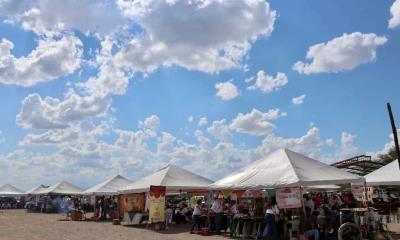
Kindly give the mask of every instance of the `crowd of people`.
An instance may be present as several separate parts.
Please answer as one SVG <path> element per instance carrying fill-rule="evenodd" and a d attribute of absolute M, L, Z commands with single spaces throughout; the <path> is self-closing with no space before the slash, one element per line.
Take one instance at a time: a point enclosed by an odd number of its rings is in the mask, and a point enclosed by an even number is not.
<path fill-rule="evenodd" d="M 307 239 L 324 240 L 336 239 L 333 237 L 339 226 L 339 210 L 342 208 L 353 208 L 359 206 L 351 193 L 344 192 L 340 194 L 316 193 L 310 193 L 304 194 L 303 198 L 305 209 L 289 209 L 282 211 L 279 209 L 275 197 L 265 199 L 263 209 L 265 210 L 264 215 L 264 224 L 265 228 L 262 232 L 262 236 L 274 240 L 279 239 L 283 236 L 285 229 L 291 229 L 293 226 L 288 221 L 298 216 L 300 224 L 297 229 L 297 233 Z M 209 210 L 210 218 L 211 222 L 209 223 L 215 231 L 216 234 L 220 234 L 222 230 L 230 229 L 222 224 L 225 215 L 232 216 L 231 220 L 237 216 L 243 216 L 244 212 L 248 213 L 242 201 L 237 202 L 236 200 L 225 199 L 219 194 L 213 201 Z M 201 227 L 205 225 L 206 217 L 205 218 L 206 207 L 205 203 L 199 198 L 194 206 L 191 217 L 192 224 L 190 232 L 194 234 L 196 227 L 199 232 Z"/>
<path fill-rule="evenodd" d="M 109 215 L 111 219 L 118 217 L 118 198 L 115 196 L 103 196 L 98 199 L 96 206 L 95 204 L 95 214 L 98 218 L 98 220 L 107 220 L 107 216 Z"/>

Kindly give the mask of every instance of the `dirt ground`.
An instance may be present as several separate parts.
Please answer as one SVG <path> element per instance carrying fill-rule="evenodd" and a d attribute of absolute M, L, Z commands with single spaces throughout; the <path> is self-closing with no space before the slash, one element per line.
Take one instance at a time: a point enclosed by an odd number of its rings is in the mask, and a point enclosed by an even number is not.
<path fill-rule="evenodd" d="M 113 225 L 111 222 L 87 222 L 65 221 L 65 216 L 58 214 L 26 213 L 25 210 L 0 210 L 0 240 L 19 240 L 23 239 L 36 240 L 45 240 L 49 239 L 68 240 L 120 240 L 169 239 L 173 240 L 186 239 L 200 239 L 204 240 L 219 239 L 221 240 L 229 238 L 220 236 L 208 236 L 206 237 L 189 233 L 190 225 L 172 225 L 169 230 L 157 232 L 151 229 Z"/>

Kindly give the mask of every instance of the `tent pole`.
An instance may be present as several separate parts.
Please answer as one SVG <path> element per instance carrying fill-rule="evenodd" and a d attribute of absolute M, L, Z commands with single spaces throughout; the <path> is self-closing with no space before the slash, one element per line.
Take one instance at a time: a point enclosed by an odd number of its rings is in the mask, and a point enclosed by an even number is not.
<path fill-rule="evenodd" d="M 391 124 L 394 140 L 396 152 L 397 153 L 397 157 L 399 164 L 399 169 L 400 167 L 400 149 L 398 139 L 397 133 L 397 129 L 395 123 L 392 111 L 390 103 L 387 103 L 387 107 Z"/>

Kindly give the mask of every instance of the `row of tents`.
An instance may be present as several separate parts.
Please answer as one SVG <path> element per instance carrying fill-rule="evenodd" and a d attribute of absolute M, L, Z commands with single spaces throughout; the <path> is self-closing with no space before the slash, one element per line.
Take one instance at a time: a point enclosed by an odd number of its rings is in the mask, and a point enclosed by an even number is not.
<path fill-rule="evenodd" d="M 280 149 L 265 157 L 215 182 L 211 180 L 174 165 L 169 165 L 150 175 L 136 181 L 132 181 L 122 176 L 118 175 L 111 178 L 84 191 L 80 188 L 70 183 L 64 181 L 49 187 L 42 185 L 28 191 L 24 192 L 9 184 L 4 185 L 0 187 L 0 196 L 43 195 L 53 194 L 68 195 L 113 195 L 131 193 L 149 192 L 150 186 L 166 186 L 167 192 L 171 193 L 211 189 L 253 189 L 287 187 L 308 187 L 333 184 L 340 184 L 349 183 L 373 185 L 400 185 L 400 172 L 397 160 L 363 177 L 353 174 L 310 158 L 287 149 Z"/>

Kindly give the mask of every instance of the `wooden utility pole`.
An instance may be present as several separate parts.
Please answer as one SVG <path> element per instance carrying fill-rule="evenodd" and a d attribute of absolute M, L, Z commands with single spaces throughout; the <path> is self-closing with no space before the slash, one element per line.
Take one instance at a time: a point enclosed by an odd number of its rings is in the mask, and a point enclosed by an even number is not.
<path fill-rule="evenodd" d="M 397 157 L 399 164 L 399 169 L 400 167 L 400 149 L 398 139 L 397 133 L 397 129 L 395 123 L 390 103 L 387 103 L 387 107 L 389 114 L 391 125 L 393 133 L 393 135 L 395 146 Z"/>

